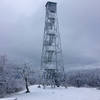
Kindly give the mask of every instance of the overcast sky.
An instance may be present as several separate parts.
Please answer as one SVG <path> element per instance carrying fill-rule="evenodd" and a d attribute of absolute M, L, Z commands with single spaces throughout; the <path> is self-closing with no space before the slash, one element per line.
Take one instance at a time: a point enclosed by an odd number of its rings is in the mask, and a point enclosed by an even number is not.
<path fill-rule="evenodd" d="M 58 15 L 60 30 L 63 53 L 65 67 L 66 69 L 75 68 L 73 69 L 82 68 L 91 68 L 100 67 L 100 0 L 50 0 L 58 2 Z M 9 57 L 8 58 L 17 62 L 24 62 L 27 60 L 31 61 L 33 63 L 34 67 L 39 67 L 40 65 L 41 51 L 43 39 L 44 22 L 45 14 L 45 6 L 46 0 L 0 0 L 0 55 L 5 54 Z"/>

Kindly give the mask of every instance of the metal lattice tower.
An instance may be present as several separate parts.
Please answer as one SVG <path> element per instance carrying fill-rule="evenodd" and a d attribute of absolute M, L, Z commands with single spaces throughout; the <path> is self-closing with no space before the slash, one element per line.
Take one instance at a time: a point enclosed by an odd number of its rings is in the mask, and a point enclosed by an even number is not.
<path fill-rule="evenodd" d="M 59 84 L 60 85 L 64 75 L 64 66 L 62 56 L 61 41 L 59 31 L 59 26 L 57 16 L 57 3 L 53 2 L 47 2 L 46 7 L 45 5 L 46 9 L 45 24 L 44 32 L 43 45 L 42 51 L 41 64 L 41 68 L 43 73 L 42 74 L 42 81 L 44 86 L 49 85 L 54 86 Z"/>

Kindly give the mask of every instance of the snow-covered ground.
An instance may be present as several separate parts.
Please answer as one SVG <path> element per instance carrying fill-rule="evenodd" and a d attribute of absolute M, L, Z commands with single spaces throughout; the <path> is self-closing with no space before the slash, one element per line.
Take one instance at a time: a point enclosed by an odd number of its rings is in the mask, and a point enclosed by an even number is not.
<path fill-rule="evenodd" d="M 37 86 L 30 86 L 30 89 L 31 93 L 26 94 L 25 91 L 22 92 L 12 96 L 11 98 L 17 98 L 17 100 L 100 100 L 100 90 L 98 90 L 94 88 L 73 88 L 75 87 L 61 88 L 62 87 L 53 89 L 49 88 L 44 89 L 42 88 L 37 88 Z M 1 98 L 0 100 L 2 100 Z M 3 100 L 5 100 L 4 98 Z"/>

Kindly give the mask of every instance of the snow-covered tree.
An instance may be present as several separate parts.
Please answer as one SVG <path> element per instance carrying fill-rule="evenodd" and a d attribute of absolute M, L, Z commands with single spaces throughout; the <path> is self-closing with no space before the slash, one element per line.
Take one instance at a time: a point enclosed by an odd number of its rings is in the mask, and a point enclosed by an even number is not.
<path fill-rule="evenodd" d="M 30 78 L 31 80 L 31 75 L 34 73 L 31 69 L 28 63 L 27 65 L 26 63 L 20 68 L 19 72 L 23 79 L 24 80 L 26 89 L 26 93 L 29 93 L 30 92 L 29 88 L 30 80 L 31 82 Z"/>

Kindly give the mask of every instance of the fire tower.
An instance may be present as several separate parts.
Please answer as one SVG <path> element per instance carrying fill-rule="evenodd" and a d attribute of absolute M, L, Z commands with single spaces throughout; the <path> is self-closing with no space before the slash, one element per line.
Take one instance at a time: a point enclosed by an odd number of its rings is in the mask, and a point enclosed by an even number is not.
<path fill-rule="evenodd" d="M 44 86 L 49 85 L 53 86 L 58 85 L 60 85 L 62 80 L 63 80 L 64 76 L 64 66 L 62 56 L 61 41 L 59 31 L 59 26 L 57 16 L 57 3 L 53 2 L 47 2 L 46 6 L 45 4 L 46 9 L 45 24 L 44 31 L 43 46 L 42 50 L 41 63 L 41 68 L 43 73 L 42 74 L 42 82 Z"/>

